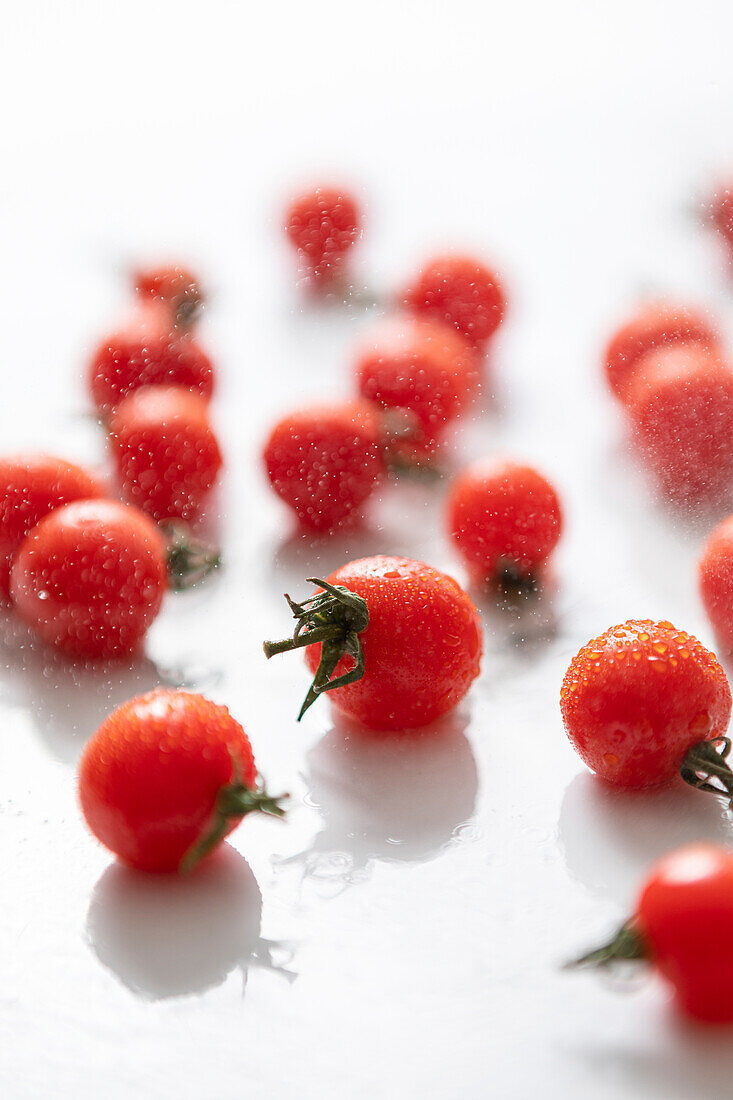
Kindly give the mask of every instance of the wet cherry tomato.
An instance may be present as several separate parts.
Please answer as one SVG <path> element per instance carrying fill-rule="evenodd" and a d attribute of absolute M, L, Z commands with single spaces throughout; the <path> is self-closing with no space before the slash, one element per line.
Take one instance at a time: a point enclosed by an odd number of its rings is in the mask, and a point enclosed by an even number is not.
<path fill-rule="evenodd" d="M 145 871 L 164 872 L 189 869 L 212 850 L 253 810 L 282 816 L 278 799 L 273 799 L 259 786 L 252 748 L 243 729 L 226 708 L 196 694 L 160 689 L 133 699 L 114 710 L 88 742 L 81 759 L 79 773 L 79 796 L 84 817 L 95 836 L 123 862 Z"/>
<path fill-rule="evenodd" d="M 424 265 L 404 294 L 405 305 L 414 312 L 456 328 L 476 349 L 483 350 L 503 319 L 506 307 L 505 295 L 497 274 L 474 257 L 455 254 L 448 254 L 433 259 Z"/>
<path fill-rule="evenodd" d="M 285 229 L 289 239 L 297 251 L 303 276 L 317 283 L 328 283 L 343 274 L 349 254 L 358 240 L 361 231 L 359 211 L 355 199 L 348 191 L 325 186 L 319 186 L 295 197 L 287 208 L 285 216 Z"/>

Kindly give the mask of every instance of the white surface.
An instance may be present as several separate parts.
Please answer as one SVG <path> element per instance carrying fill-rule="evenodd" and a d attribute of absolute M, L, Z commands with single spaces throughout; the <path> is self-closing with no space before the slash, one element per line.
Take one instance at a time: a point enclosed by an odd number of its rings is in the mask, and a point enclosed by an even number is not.
<path fill-rule="evenodd" d="M 1 448 L 40 445 L 82 458 L 101 457 L 103 443 L 87 420 L 81 373 L 90 344 L 122 311 L 124 266 L 135 257 L 173 252 L 203 268 L 215 292 L 203 333 L 222 374 L 215 411 L 230 466 L 221 501 L 227 569 L 212 586 L 169 602 L 150 635 L 147 658 L 132 669 L 77 670 L 27 647 L 7 623 L 0 690 L 3 902 L 0 911 L 0 1093 L 9 1100 L 192 1100 L 204 1097 L 353 1098 L 698 1097 L 727 1095 L 733 1067 L 731 1037 L 680 1026 L 654 982 L 625 997 L 591 977 L 559 974 L 558 962 L 604 935 L 625 913 L 649 859 L 685 839 L 732 837 L 718 804 L 680 786 L 657 795 L 615 796 L 596 787 L 565 742 L 558 710 L 559 681 L 573 652 L 593 634 L 630 615 L 665 617 L 711 641 L 695 592 L 693 561 L 704 529 L 658 509 L 621 447 L 621 425 L 598 377 L 599 347 L 613 323 L 646 287 L 709 303 L 730 331 L 732 292 L 715 245 L 688 214 L 694 194 L 733 153 L 732 9 L 720 3 L 437 4 L 197 5 L 178 3 L 3 4 L 4 169 L 0 183 L 0 294 L 3 316 Z M 297 659 L 263 662 L 260 639 L 288 629 L 282 591 L 303 592 L 298 579 L 374 549 L 407 553 L 462 574 L 441 529 L 440 487 L 401 483 L 384 491 L 369 536 L 318 546 L 288 539 L 288 520 L 264 486 L 257 461 L 261 438 L 277 411 L 310 397 L 349 391 L 349 350 L 371 319 L 355 314 L 302 315 L 278 232 L 279 203 L 290 185 L 325 167 L 361 186 L 369 203 L 364 278 L 393 286 L 436 244 L 462 242 L 495 259 L 506 274 L 512 306 L 494 356 L 499 408 L 466 428 L 456 459 L 500 449 L 529 457 L 555 478 L 565 501 L 568 527 L 556 564 L 557 592 L 522 622 L 485 604 L 486 646 L 482 675 L 465 706 L 438 735 L 402 742 L 355 742 L 321 704 L 295 725 L 306 674 Z M 74 764 L 82 744 L 111 706 L 158 682 L 159 670 L 180 670 L 243 720 L 272 789 L 287 787 L 294 796 L 289 823 L 247 822 L 220 863 L 188 883 L 150 881 L 117 869 L 84 831 L 75 803 Z"/>

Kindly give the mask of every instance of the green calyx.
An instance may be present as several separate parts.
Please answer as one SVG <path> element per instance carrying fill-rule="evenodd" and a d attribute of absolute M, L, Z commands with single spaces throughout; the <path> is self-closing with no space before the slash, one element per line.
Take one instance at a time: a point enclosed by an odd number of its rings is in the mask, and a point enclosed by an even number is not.
<path fill-rule="evenodd" d="M 683 780 L 697 789 L 725 797 L 729 803 L 729 807 L 733 808 L 733 772 L 727 762 L 731 749 L 731 740 L 725 736 L 700 742 L 687 752 L 680 769 L 680 774 Z"/>
<path fill-rule="evenodd" d="M 341 585 L 334 586 L 318 578 L 307 578 L 308 582 L 318 586 L 324 590 L 298 604 L 285 593 L 285 598 L 297 622 L 292 637 L 278 642 L 265 641 L 262 648 L 268 659 L 274 655 L 321 642 L 322 647 L 319 665 L 298 716 L 298 722 L 320 694 L 359 680 L 364 674 L 365 669 L 363 652 L 359 636 L 368 627 L 369 617 L 368 606 L 363 598 Z M 332 676 L 340 660 L 348 654 L 355 662 L 355 669 L 336 677 Z"/>
<path fill-rule="evenodd" d="M 233 782 L 221 788 L 217 796 L 211 825 L 197 841 L 190 847 L 181 860 L 179 867 L 181 874 L 189 874 L 198 863 L 216 847 L 227 834 L 233 821 L 238 821 L 250 813 L 258 812 L 281 818 L 286 814 L 281 803 L 287 799 L 287 794 L 276 797 L 270 796 L 264 787 L 252 789 L 247 787 L 236 778 Z"/>
<path fill-rule="evenodd" d="M 627 961 L 642 961 L 648 959 L 648 950 L 641 934 L 632 922 L 626 922 L 619 930 L 614 938 L 608 943 L 587 953 L 580 957 L 565 964 L 563 969 L 575 969 L 589 967 L 599 968 L 611 966 L 616 963 Z"/>
<path fill-rule="evenodd" d="M 161 524 L 167 543 L 167 567 L 169 586 L 175 591 L 182 591 L 192 587 L 221 565 L 221 555 L 218 549 L 192 537 L 186 525 L 177 521 L 170 521 Z"/>

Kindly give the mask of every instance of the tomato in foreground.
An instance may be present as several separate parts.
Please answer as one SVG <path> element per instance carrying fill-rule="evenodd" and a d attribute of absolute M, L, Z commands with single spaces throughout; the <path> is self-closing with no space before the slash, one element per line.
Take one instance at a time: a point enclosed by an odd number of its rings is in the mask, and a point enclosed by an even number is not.
<path fill-rule="evenodd" d="M 604 365 L 607 381 L 614 394 L 623 402 L 627 401 L 629 387 L 638 375 L 644 372 L 646 355 L 653 350 L 673 346 L 698 346 L 711 352 L 719 347 L 720 337 L 715 326 L 704 313 L 690 306 L 668 302 L 653 302 L 643 307 L 615 332 L 606 349 Z"/>
<path fill-rule="evenodd" d="M 242 727 L 225 708 L 197 694 L 159 689 L 133 699 L 114 710 L 89 741 L 81 757 L 79 773 L 79 797 L 84 817 L 95 836 L 124 863 L 149 872 L 188 870 L 212 850 L 239 824 L 246 814 L 256 811 L 282 816 L 279 800 L 270 797 L 258 783 L 252 748 Z"/>
<path fill-rule="evenodd" d="M 349 254 L 358 240 L 361 232 L 360 215 L 355 199 L 348 191 L 326 186 L 319 186 L 295 197 L 288 206 L 285 215 L 285 231 L 298 254 L 302 274 L 315 284 L 328 284 L 343 274 Z"/>
<path fill-rule="evenodd" d="M 208 403 L 196 394 L 178 387 L 154 386 L 137 390 L 122 401 L 109 419 L 109 441 L 123 495 L 157 521 L 172 519 L 192 520 L 201 514 L 208 496 L 218 477 L 222 464 L 220 449 L 209 419 Z"/>
<path fill-rule="evenodd" d="M 299 716 L 326 690 L 332 703 L 339 710 L 373 729 L 402 730 L 426 725 L 456 707 L 479 674 L 482 645 L 480 616 L 468 595 L 451 577 L 421 562 L 400 557 L 378 556 L 356 560 L 341 567 L 324 582 L 312 578 L 323 590 L 301 604 L 288 600 L 297 622 L 294 637 L 283 642 L 265 643 L 266 656 L 306 646 L 306 661 L 315 677 Z"/>
<path fill-rule="evenodd" d="M 50 513 L 33 528 L 17 553 L 11 573 L 10 590 L 17 612 L 45 642 L 81 658 L 108 658 L 138 651 L 146 632 L 158 613 L 167 586 L 166 547 L 159 530 L 150 519 L 134 507 L 110 500 L 89 500 L 68 504 Z"/>
<path fill-rule="evenodd" d="M 699 580 L 701 596 L 707 613 L 721 647 L 728 653 L 733 652 L 733 516 L 729 516 L 713 530 L 704 548 L 699 564 Z"/>
<path fill-rule="evenodd" d="M 473 572 L 482 579 L 530 582 L 536 579 L 559 540 L 562 528 L 562 515 L 558 496 L 550 482 L 530 466 L 503 460 L 484 460 L 473 464 L 456 477 L 449 492 L 447 510 L 448 529 L 457 548 Z"/>
<path fill-rule="evenodd" d="M 506 307 L 505 295 L 498 275 L 474 257 L 455 254 L 448 254 L 433 259 L 424 265 L 404 294 L 404 303 L 412 312 L 456 328 L 476 349 L 482 351 L 503 320 Z"/>
<path fill-rule="evenodd" d="M 270 483 L 279 497 L 290 506 L 304 527 L 314 531 L 328 532 L 362 516 L 362 507 L 381 481 L 385 473 L 382 443 L 382 422 L 377 410 L 366 402 L 346 402 L 341 404 L 311 407 L 295 411 L 281 420 L 273 429 L 264 447 L 263 458 Z"/>
<path fill-rule="evenodd" d="M 55 457 L 40 454 L 31 454 L 0 459 L 0 598 L 7 599 L 10 594 L 10 571 L 14 557 L 28 532 L 46 515 L 54 509 L 77 500 L 102 497 L 106 494 L 104 488 L 94 476 L 83 468 Z"/>
<path fill-rule="evenodd" d="M 633 918 L 625 924 L 610 943 L 588 953 L 570 965 L 604 967 L 623 960 L 644 961 L 656 969 L 674 990 L 676 1004 L 684 1014 L 703 1023 L 733 1024 L 733 956 L 729 949 L 733 931 L 733 858 L 729 852 L 712 844 L 700 843 L 685 846 L 666 855 L 652 867 L 641 887 Z"/>
<path fill-rule="evenodd" d="M 570 742 L 590 769 L 607 782 L 623 788 L 645 788 L 668 782 L 678 773 L 693 786 L 733 797 L 733 775 L 724 760 L 731 746 L 725 737 L 731 714 L 731 691 L 724 672 L 717 660 L 696 638 L 665 621 L 631 620 L 609 629 L 583 647 L 573 659 L 565 675 L 561 691 L 561 712 Z"/>

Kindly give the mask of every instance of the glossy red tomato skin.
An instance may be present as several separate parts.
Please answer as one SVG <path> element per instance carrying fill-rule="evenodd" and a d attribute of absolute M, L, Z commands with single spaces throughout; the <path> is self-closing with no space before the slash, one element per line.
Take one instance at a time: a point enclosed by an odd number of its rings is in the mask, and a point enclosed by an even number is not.
<path fill-rule="evenodd" d="M 109 715 L 85 747 L 79 767 L 79 796 L 84 817 L 95 836 L 125 864 L 150 872 L 176 872 L 183 856 L 204 833 L 211 822 L 219 790 L 236 779 L 253 790 L 257 774 L 251 746 L 242 726 L 232 718 L 227 708 L 198 695 L 172 690 L 158 689 L 124 703 Z M 232 819 L 229 833 L 241 819 Z"/>
<path fill-rule="evenodd" d="M 208 495 L 216 482 L 223 463 L 217 439 L 210 422 L 208 403 L 196 394 L 178 387 L 154 386 L 137 390 L 124 399 L 111 416 L 108 424 L 110 445 L 123 495 L 157 521 L 172 519 L 193 520 L 203 512 Z"/>
<path fill-rule="evenodd" d="M 11 573 L 11 596 L 18 613 L 42 640 L 76 657 L 99 659 L 132 654 L 140 648 L 146 631 L 158 613 L 167 584 L 165 544 L 155 524 L 135 507 L 108 500 L 88 500 L 65 505 L 46 516 L 28 535 L 17 554 Z"/>
<path fill-rule="evenodd" d="M 106 491 L 100 481 L 85 469 L 55 457 L 41 454 L 29 454 L 0 459 L 0 599 L 9 599 L 10 572 L 13 559 L 28 532 L 47 514 L 56 508 L 76 500 L 103 497 Z"/>
<path fill-rule="evenodd" d="M 714 324 L 704 313 L 690 306 L 668 302 L 654 302 L 643 307 L 614 333 L 607 347 L 604 362 L 607 381 L 615 396 L 625 403 L 628 399 L 629 388 L 639 374 L 643 373 L 646 355 L 653 351 L 674 346 L 699 346 L 712 352 L 720 348 L 720 336 Z"/>
<path fill-rule="evenodd" d="M 562 513 L 559 498 L 552 484 L 532 467 L 511 461 L 494 459 L 475 462 L 455 478 L 448 495 L 447 514 L 448 529 L 455 544 L 473 572 L 484 578 L 493 578 L 507 568 L 519 576 L 533 577 L 545 564 L 560 538 L 562 527 Z"/>
<path fill-rule="evenodd" d="M 285 230 L 290 241 L 297 250 L 303 275 L 317 282 L 327 282 L 342 274 L 349 254 L 359 239 L 361 228 L 361 217 L 356 201 L 348 191 L 328 186 L 319 186 L 295 197 L 288 206 L 285 216 Z"/>
<path fill-rule="evenodd" d="M 362 397 L 385 409 L 408 410 L 417 420 L 422 438 L 431 439 L 440 434 L 447 424 L 459 417 L 470 404 L 478 389 L 478 361 L 475 351 L 462 336 L 441 322 L 405 316 L 383 324 L 357 355 L 355 371 L 357 384 Z"/>
<path fill-rule="evenodd" d="M 675 777 L 689 748 L 705 740 L 712 740 L 725 734 L 731 717 L 731 693 L 726 676 L 714 655 L 691 635 L 678 630 L 670 623 L 631 619 L 590 641 L 573 659 L 565 675 L 561 691 L 561 712 L 568 737 L 585 764 L 602 779 L 621 788 L 646 788 L 666 783 Z"/>
<path fill-rule="evenodd" d="M 361 518 L 362 507 L 377 487 L 385 474 L 381 421 L 374 407 L 365 402 L 350 402 L 329 406 L 316 406 L 298 410 L 282 419 L 272 430 L 263 450 L 265 468 L 273 489 L 293 510 L 304 528 L 317 532 L 327 532 Z"/>
<path fill-rule="evenodd" d="M 721 648 L 729 653 L 733 652 L 733 516 L 729 516 L 713 530 L 703 550 L 698 569 L 700 590 L 704 606 Z"/>
<path fill-rule="evenodd" d="M 454 708 L 465 695 L 479 673 L 482 650 L 481 622 L 474 604 L 454 579 L 423 563 L 400 557 L 378 556 L 347 563 L 326 579 L 334 585 L 342 585 L 366 599 L 369 611 L 369 626 L 360 636 L 365 660 L 365 676 L 360 680 L 327 693 L 334 707 L 372 729 L 399 731 L 426 725 Z M 306 649 L 306 662 L 314 672 L 320 656 L 320 644 Z M 343 658 L 334 675 L 340 675 L 354 666 L 350 658 Z"/>
<path fill-rule="evenodd" d="M 188 388 L 207 401 L 211 397 L 214 387 L 214 370 L 212 362 L 191 333 L 178 331 L 162 321 L 160 309 L 152 308 L 142 312 L 137 322 L 125 329 L 111 335 L 98 346 L 90 363 L 88 381 L 91 396 L 100 415 L 106 416 L 129 394 L 142 387 L 156 385 L 172 385 Z"/>
<path fill-rule="evenodd" d="M 424 265 L 404 295 L 404 304 L 417 314 L 454 327 L 478 350 L 482 351 L 503 320 L 506 308 L 506 298 L 498 275 L 474 257 L 456 254 L 448 254 L 434 258 Z"/>
<path fill-rule="evenodd" d="M 681 503 L 716 502 L 727 497 L 733 489 L 733 373 L 727 364 L 700 345 L 661 349 L 646 357 L 643 371 L 628 389 L 627 402 L 633 444 L 651 471 L 665 496 Z"/>
<path fill-rule="evenodd" d="M 663 857 L 651 871 L 641 892 L 637 906 L 636 924 L 648 947 L 652 962 L 674 988 L 678 1005 L 686 1015 L 705 1023 L 726 1024 L 733 1022 L 733 955 L 729 948 L 733 934 L 733 860 L 728 852 L 711 844 L 701 843 L 683 847 Z"/>

